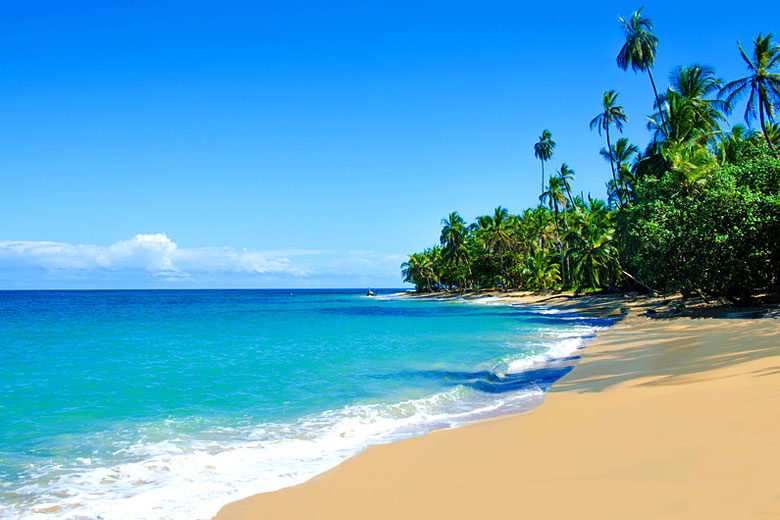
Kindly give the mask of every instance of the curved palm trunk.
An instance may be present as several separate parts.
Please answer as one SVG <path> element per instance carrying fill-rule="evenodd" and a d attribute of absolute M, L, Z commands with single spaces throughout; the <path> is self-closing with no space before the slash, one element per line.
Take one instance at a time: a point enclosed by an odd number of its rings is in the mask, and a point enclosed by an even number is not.
<path fill-rule="evenodd" d="M 569 200 L 572 206 L 574 206 L 574 203 L 568 183 L 565 183 L 565 186 Z"/>
<path fill-rule="evenodd" d="M 541 159 L 542 172 L 541 189 L 541 193 L 544 193 L 545 189 L 545 184 L 544 180 L 545 176 L 544 169 L 544 159 Z M 541 202 L 540 200 L 540 204 L 541 206 Z"/>
<path fill-rule="evenodd" d="M 663 135 L 668 138 L 665 119 L 664 115 L 664 111 L 662 106 L 660 100 L 654 80 L 650 66 L 647 69 L 656 100 L 661 118 L 661 126 Z"/>
<path fill-rule="evenodd" d="M 622 207 L 622 197 L 616 175 L 613 158 L 614 153 L 611 146 L 611 142 L 609 134 L 609 125 L 606 125 L 606 137 L 608 146 L 608 150 L 610 159 L 610 164 L 613 178 L 618 197 L 618 208 Z"/>

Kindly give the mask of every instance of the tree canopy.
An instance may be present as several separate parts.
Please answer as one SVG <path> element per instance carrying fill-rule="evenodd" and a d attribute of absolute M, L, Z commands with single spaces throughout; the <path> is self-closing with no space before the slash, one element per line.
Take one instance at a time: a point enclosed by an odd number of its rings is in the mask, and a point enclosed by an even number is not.
<path fill-rule="evenodd" d="M 653 114 L 648 116 L 649 142 L 643 150 L 623 137 L 612 143 L 610 130 L 621 131 L 627 116 L 614 89 L 604 91 L 599 112 L 589 124 L 606 138 L 606 146 L 599 151 L 611 168 L 607 180 L 608 202 L 573 195 L 574 170 L 565 162 L 545 181 L 544 164 L 552 158 L 555 145 L 549 130 L 544 130 L 533 150 L 542 165 L 542 184 L 539 206 L 514 215 L 501 206 L 468 225 L 456 211 L 444 218 L 439 244 L 411 256 L 402 266 L 404 280 L 414 284 L 418 291 L 479 289 L 500 287 L 533 290 L 596 290 L 613 287 L 720 296 L 736 301 L 747 301 L 756 293 L 780 293 L 780 157 L 776 154 L 780 138 L 780 122 L 775 120 L 780 103 L 780 48 L 770 34 L 756 36 L 750 55 L 737 43 L 738 54 L 748 69 L 746 76 L 724 84 L 712 67 L 695 64 L 673 68 L 666 89 L 659 94 L 651 71 L 658 45 L 651 20 L 640 9 L 627 19 L 621 18 L 626 39 L 616 58 L 620 68 L 648 72 L 654 91 Z M 746 94 L 748 98 L 744 116 L 748 127 L 737 125 L 727 129 L 727 116 L 736 102 Z M 758 119 L 758 129 L 749 127 Z"/>

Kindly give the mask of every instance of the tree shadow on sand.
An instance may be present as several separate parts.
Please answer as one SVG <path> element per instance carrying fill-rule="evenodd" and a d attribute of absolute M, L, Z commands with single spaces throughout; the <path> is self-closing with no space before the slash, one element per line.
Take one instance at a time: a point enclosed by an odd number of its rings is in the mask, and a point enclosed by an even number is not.
<path fill-rule="evenodd" d="M 683 385 L 711 377 L 732 377 L 732 373 L 713 375 L 713 371 L 728 367 L 735 367 L 754 360 L 772 357 L 778 357 L 778 365 L 749 373 L 758 377 L 780 372 L 780 324 L 777 307 L 737 310 L 733 308 L 685 309 L 670 314 L 669 309 L 677 309 L 668 305 L 654 314 L 639 319 L 646 320 L 640 328 L 617 326 L 595 344 L 577 368 L 569 375 L 556 383 L 551 391 L 599 392 L 632 380 L 638 386 Z M 651 302 L 646 305 L 634 306 L 630 312 L 644 315 L 655 304 Z"/>

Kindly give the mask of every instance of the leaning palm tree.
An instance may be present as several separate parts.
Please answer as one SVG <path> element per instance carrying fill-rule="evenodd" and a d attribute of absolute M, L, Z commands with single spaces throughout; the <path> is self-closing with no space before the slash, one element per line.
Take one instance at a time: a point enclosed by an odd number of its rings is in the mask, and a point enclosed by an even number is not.
<path fill-rule="evenodd" d="M 534 151 L 536 158 L 540 159 L 542 170 L 542 180 L 541 182 L 542 192 L 545 188 L 545 184 L 544 163 L 552 157 L 556 143 L 552 140 L 550 131 L 546 129 L 542 133 L 538 141 L 534 146 Z"/>
<path fill-rule="evenodd" d="M 609 128 L 613 125 L 622 133 L 623 124 L 627 119 L 623 107 L 616 104 L 618 93 L 613 90 L 610 90 L 603 93 L 603 111 L 596 116 L 590 123 L 591 130 L 596 127 L 600 136 L 603 130 L 606 132 L 607 150 L 611 150 L 612 146 L 610 138 Z M 616 185 L 618 183 L 616 173 L 614 162 L 610 158 L 610 163 L 613 179 Z"/>
<path fill-rule="evenodd" d="M 769 147 L 774 152 L 774 146 L 767 130 L 767 123 L 764 116 L 772 123 L 776 107 L 780 109 L 780 73 L 772 71 L 780 66 L 780 46 L 775 43 L 771 42 L 772 33 L 765 37 L 759 34 L 753 42 L 753 60 L 748 56 L 739 42 L 737 44 L 743 59 L 748 67 L 750 75 L 744 78 L 738 79 L 727 84 L 720 90 L 720 96 L 726 98 L 726 103 L 731 104 L 747 92 L 750 92 L 744 116 L 745 120 L 748 124 L 758 115 L 762 132 Z"/>
<path fill-rule="evenodd" d="M 630 65 L 634 72 L 647 70 L 658 106 L 662 106 L 652 73 L 652 68 L 659 39 L 652 33 L 653 25 L 651 20 L 641 15 L 642 7 L 634 12 L 628 21 L 620 16 L 620 20 L 624 27 L 626 40 L 617 57 L 617 65 L 625 71 Z M 664 117 L 662 112 L 661 117 L 662 128 L 664 125 Z"/>

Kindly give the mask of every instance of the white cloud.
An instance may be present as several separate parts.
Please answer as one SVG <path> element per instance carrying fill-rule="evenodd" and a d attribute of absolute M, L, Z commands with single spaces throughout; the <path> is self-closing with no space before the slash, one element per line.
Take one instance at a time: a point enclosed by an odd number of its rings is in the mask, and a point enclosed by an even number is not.
<path fill-rule="evenodd" d="M 24 272 L 27 278 L 36 277 L 51 280 L 71 278 L 90 279 L 112 277 L 116 278 L 132 273 L 145 279 L 163 281 L 168 285 L 180 283 L 192 285 L 204 280 L 226 280 L 238 283 L 242 280 L 299 279 L 294 285 L 305 284 L 304 280 L 329 279 L 331 284 L 342 285 L 352 277 L 356 286 L 375 279 L 388 280 L 398 279 L 399 265 L 405 257 L 401 255 L 389 255 L 371 251 L 345 251 L 302 249 L 249 250 L 224 247 L 181 248 L 164 233 L 151 234 L 139 234 L 128 240 L 120 241 L 108 246 L 86 245 L 37 241 L 0 241 L 0 279 L 10 280 Z"/>

